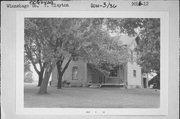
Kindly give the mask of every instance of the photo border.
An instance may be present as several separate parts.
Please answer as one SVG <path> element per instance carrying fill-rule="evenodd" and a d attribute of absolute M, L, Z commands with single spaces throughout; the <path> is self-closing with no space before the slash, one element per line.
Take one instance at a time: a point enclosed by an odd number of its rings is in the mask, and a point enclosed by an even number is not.
<path fill-rule="evenodd" d="M 168 71 L 169 45 L 169 13 L 167 12 L 161 12 L 157 11 L 149 12 L 144 12 L 138 11 L 134 12 L 130 11 L 126 12 L 118 11 L 19 11 L 17 12 L 16 13 L 16 114 L 28 114 L 39 115 L 43 114 L 50 115 L 168 115 Z M 161 77 L 160 82 L 161 80 L 160 87 L 161 87 L 160 94 L 160 108 L 24 108 L 24 75 L 22 75 L 24 72 L 24 19 L 25 17 L 29 17 L 46 18 L 160 18 L 160 72 L 161 70 L 160 77 Z"/>

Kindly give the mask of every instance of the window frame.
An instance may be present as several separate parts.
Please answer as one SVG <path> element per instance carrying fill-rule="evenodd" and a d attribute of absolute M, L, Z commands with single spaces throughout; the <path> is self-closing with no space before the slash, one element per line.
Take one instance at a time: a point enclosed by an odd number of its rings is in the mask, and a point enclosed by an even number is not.
<path fill-rule="evenodd" d="M 78 66 L 73 66 L 72 69 L 72 80 L 78 80 Z M 74 74 L 75 76 L 74 72 L 77 71 L 76 78 L 73 77 L 75 77 Z"/>
<path fill-rule="evenodd" d="M 137 77 L 137 72 L 134 68 L 133 73 L 133 77 Z"/>

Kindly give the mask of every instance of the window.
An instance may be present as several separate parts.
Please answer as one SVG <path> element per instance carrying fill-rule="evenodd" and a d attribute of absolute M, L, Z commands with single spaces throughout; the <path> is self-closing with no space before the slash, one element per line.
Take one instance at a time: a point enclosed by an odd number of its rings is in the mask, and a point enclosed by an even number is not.
<path fill-rule="evenodd" d="M 78 66 L 74 66 L 73 68 L 72 66 L 72 80 L 78 80 Z"/>
<path fill-rule="evenodd" d="M 133 76 L 136 77 L 136 70 L 133 70 Z"/>
<path fill-rule="evenodd" d="M 108 76 L 113 77 L 117 77 L 118 75 L 119 66 L 115 66 L 115 68 L 114 66 L 112 70 L 110 70 L 110 75 Z"/>

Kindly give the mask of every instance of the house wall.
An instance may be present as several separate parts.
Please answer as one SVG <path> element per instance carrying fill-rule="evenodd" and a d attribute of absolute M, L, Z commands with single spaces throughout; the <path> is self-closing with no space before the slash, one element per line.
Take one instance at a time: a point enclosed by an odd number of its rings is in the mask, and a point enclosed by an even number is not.
<path fill-rule="evenodd" d="M 135 62 L 133 63 L 129 62 L 121 68 L 119 68 L 118 75 L 118 77 L 114 77 L 104 78 L 102 74 L 97 70 L 93 68 L 88 67 L 86 62 L 81 60 L 77 61 L 71 61 L 71 62 L 68 67 L 63 76 L 63 81 L 65 80 L 68 82 L 70 82 L 71 86 L 87 86 L 88 83 L 108 83 L 117 84 L 121 84 L 123 83 L 127 85 L 127 87 L 131 87 L 142 86 L 142 81 L 141 70 L 140 66 L 135 63 Z M 57 69 L 56 66 L 52 73 L 51 86 L 56 86 L 57 84 Z M 78 76 L 77 74 L 78 79 L 76 80 L 72 80 L 72 68 L 75 66 L 79 67 L 78 68 Z M 136 77 L 133 76 L 133 70 L 136 70 Z M 64 62 L 63 67 L 65 64 Z"/>
<path fill-rule="evenodd" d="M 62 78 L 63 82 L 65 80 L 68 82 L 70 82 L 71 86 L 81 86 L 85 85 L 85 84 L 87 81 L 87 63 L 84 61 L 71 61 L 63 76 L 63 80 Z M 52 77 L 51 86 L 56 86 L 57 84 L 57 67 L 55 67 L 52 73 Z M 78 68 L 77 80 L 73 80 L 72 77 L 72 70 L 74 66 L 77 66 Z M 65 65 L 67 61 L 66 60 L 63 64 L 63 68 L 64 66 Z"/>
<path fill-rule="evenodd" d="M 137 66 L 137 63 L 133 62 L 135 63 L 128 62 L 127 65 L 127 87 L 131 88 L 132 87 L 140 86 L 141 88 L 142 84 L 142 80 L 141 82 L 142 79 L 141 72 L 141 68 L 138 64 Z M 133 72 L 134 74 L 133 70 L 137 71 L 136 72 L 136 76 L 134 76 Z"/>

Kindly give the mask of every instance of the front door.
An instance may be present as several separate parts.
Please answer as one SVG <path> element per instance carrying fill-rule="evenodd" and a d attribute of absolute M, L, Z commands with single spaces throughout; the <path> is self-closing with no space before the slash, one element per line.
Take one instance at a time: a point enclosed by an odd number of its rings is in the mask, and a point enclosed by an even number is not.
<path fill-rule="evenodd" d="M 144 88 L 147 88 L 147 82 L 146 84 L 147 80 L 146 78 L 143 78 L 143 84 Z"/>

